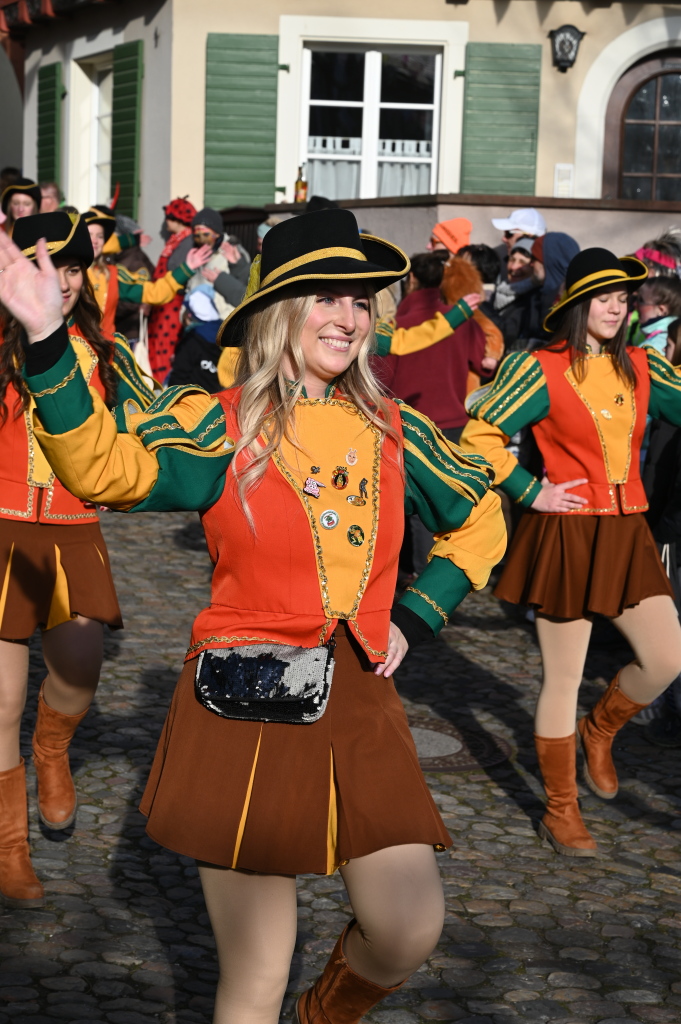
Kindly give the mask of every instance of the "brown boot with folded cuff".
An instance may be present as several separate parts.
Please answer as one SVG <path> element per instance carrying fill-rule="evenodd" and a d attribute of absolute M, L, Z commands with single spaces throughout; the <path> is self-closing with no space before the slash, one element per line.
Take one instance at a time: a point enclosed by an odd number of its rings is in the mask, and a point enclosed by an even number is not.
<path fill-rule="evenodd" d="M 562 855 L 576 857 L 594 857 L 598 855 L 598 847 L 585 826 L 578 806 L 576 776 L 576 743 L 574 733 L 566 737 L 556 738 L 534 737 L 541 772 L 548 800 L 544 816 L 538 827 L 539 836 L 549 841 L 556 851 Z"/>
<path fill-rule="evenodd" d="M 618 781 L 617 774 L 612 758 L 612 743 L 617 732 L 633 717 L 647 705 L 634 702 L 620 690 L 618 673 L 611 682 L 606 691 L 589 713 L 578 722 L 577 727 L 578 736 L 584 755 L 584 778 L 590 789 L 603 799 L 613 799 L 618 794 Z"/>
<path fill-rule="evenodd" d="M 19 909 L 44 906 L 44 890 L 32 867 L 28 839 L 28 817 L 25 764 L 23 758 L 16 767 L 0 773 L 0 903 L 7 907 Z"/>
<path fill-rule="evenodd" d="M 89 709 L 75 715 L 68 715 L 52 709 L 45 701 L 43 684 L 38 699 L 38 713 L 33 739 L 33 758 L 38 780 L 38 808 L 40 819 L 47 828 L 54 830 L 66 829 L 75 819 L 77 803 L 75 787 L 71 776 L 68 749 L 77 727 Z"/>
<path fill-rule="evenodd" d="M 364 1014 L 388 995 L 398 990 L 404 982 L 389 988 L 382 987 L 358 975 L 351 969 L 343 952 L 343 945 L 348 932 L 357 923 L 353 920 L 346 927 L 338 940 L 323 972 L 312 987 L 300 996 L 296 1005 L 296 1024 L 359 1024 Z"/>

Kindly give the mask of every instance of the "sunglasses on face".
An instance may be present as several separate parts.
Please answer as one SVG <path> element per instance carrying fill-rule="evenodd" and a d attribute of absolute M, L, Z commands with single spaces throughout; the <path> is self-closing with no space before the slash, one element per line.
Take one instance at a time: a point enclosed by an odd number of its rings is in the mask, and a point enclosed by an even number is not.
<path fill-rule="evenodd" d="M 513 238 L 518 234 L 518 230 L 505 230 L 504 233 L 504 238 L 508 239 L 512 239 Z"/>

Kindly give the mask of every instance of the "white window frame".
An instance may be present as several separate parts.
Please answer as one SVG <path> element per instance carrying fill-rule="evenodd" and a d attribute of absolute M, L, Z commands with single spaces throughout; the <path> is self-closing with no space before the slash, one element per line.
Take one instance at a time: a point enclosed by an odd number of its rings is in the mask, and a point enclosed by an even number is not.
<path fill-rule="evenodd" d="M 277 117 L 276 184 L 287 201 L 292 201 L 298 166 L 307 159 L 307 148 L 310 84 L 305 55 L 306 43 L 359 45 L 370 51 L 380 50 L 381 46 L 403 45 L 406 49 L 423 47 L 434 48 L 441 52 L 441 76 L 440 117 L 434 119 L 432 188 L 444 193 L 459 191 L 463 113 L 463 76 L 454 74 L 465 69 L 465 47 L 468 40 L 468 23 L 463 21 L 433 21 L 361 18 L 285 16 L 280 16 L 279 55 L 280 68 Z M 363 138 L 378 150 L 378 122 L 374 126 L 364 123 Z M 364 178 L 360 182 L 360 196 L 373 199 L 376 188 Z M 371 158 L 364 160 L 363 167 L 372 167 Z M 380 108 L 375 104 L 375 119 Z"/>
<path fill-rule="evenodd" d="M 363 99 L 359 101 L 316 100 L 311 98 L 311 68 L 314 45 L 304 45 L 302 54 L 300 143 L 299 164 L 306 165 L 308 181 L 311 160 L 318 159 L 310 151 L 308 134 L 304 127 L 309 123 L 309 114 L 312 107 L 341 107 L 363 109 L 361 153 L 338 153 L 338 160 L 360 163 L 359 198 L 373 198 L 377 196 L 378 163 L 415 164 L 430 164 L 429 193 L 437 192 L 438 166 L 438 153 L 442 68 L 442 49 L 430 51 L 434 58 L 434 87 L 433 103 L 381 102 L 380 91 L 382 68 L 382 52 L 374 48 L 353 48 L 353 52 L 362 52 L 365 57 Z M 389 109 L 427 110 L 433 112 L 433 127 L 430 156 L 387 156 L 379 153 L 379 123 L 381 111 Z M 334 160 L 334 153 L 329 153 L 326 159 Z"/>

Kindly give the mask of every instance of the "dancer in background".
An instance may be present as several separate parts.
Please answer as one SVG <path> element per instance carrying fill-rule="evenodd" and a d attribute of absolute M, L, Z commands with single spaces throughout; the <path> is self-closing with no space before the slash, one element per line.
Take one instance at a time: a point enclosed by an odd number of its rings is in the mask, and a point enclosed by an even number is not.
<path fill-rule="evenodd" d="M 101 331 L 105 338 L 112 340 L 115 334 L 115 315 L 119 300 L 139 304 L 162 305 L 172 300 L 184 287 L 197 269 L 207 262 L 211 254 L 208 245 L 190 251 L 185 262 L 159 280 L 141 282 L 121 264 L 109 264 L 106 260 L 105 247 L 114 234 L 116 226 L 114 211 L 104 206 L 93 206 L 83 216 L 89 230 L 95 257 L 94 263 L 89 269 L 88 274 L 95 297 L 102 314 Z"/>
<path fill-rule="evenodd" d="M 15 222 L 23 217 L 35 215 L 39 210 L 42 199 L 42 193 L 39 185 L 30 179 L 19 176 L 16 181 L 6 187 L 0 197 L 0 207 L 7 218 L 1 227 L 11 238 Z"/>
<path fill-rule="evenodd" d="M 577 700 L 595 613 L 609 617 L 631 645 L 636 659 L 619 671 L 599 701 L 578 724 L 577 733 L 584 753 L 586 782 L 597 795 L 610 800 L 617 795 L 618 781 L 610 750 L 615 734 L 625 723 L 660 694 L 681 671 L 681 631 L 670 585 L 643 514 L 648 506 L 640 475 L 640 451 L 648 414 L 681 426 L 681 374 L 652 348 L 636 349 L 625 345 L 629 291 L 647 277 L 647 269 L 637 258 L 617 258 L 606 249 L 590 248 L 575 256 L 567 269 L 566 292 L 546 318 L 545 329 L 553 335 L 544 351 L 515 353 L 503 360 L 494 383 L 469 396 L 470 421 L 460 439 L 464 450 L 483 452 L 495 469 L 497 485 L 527 511 L 520 522 L 495 593 L 500 599 L 534 607 L 544 676 L 536 710 L 535 743 L 548 801 L 539 831 L 562 855 L 593 857 L 598 847 L 583 823 L 577 803 L 575 723 Z M 507 447 L 511 435 L 530 425 L 542 457 L 546 477 L 541 482 L 519 464 Z"/>
<path fill-rule="evenodd" d="M 23 261 L 9 239 L 0 239 L 0 291 L 28 330 L 29 361 L 48 362 L 40 348 L 52 349 L 53 368 L 34 378 L 32 365 L 25 366 L 28 386 L 36 391 L 42 445 L 73 491 L 126 511 L 200 509 L 214 564 L 211 605 L 200 612 L 142 804 L 150 835 L 170 848 L 196 858 L 221 963 L 214 1024 L 276 1024 L 287 984 L 296 931 L 295 874 L 342 871 L 356 919 L 345 928 L 321 977 L 296 1004 L 299 1023 L 351 1024 L 399 986 L 429 956 L 441 933 L 444 903 L 435 854 L 452 843 L 423 778 L 402 705 L 390 678 L 412 642 L 437 634 L 469 589 L 482 587 L 505 546 L 499 498 L 490 491 L 489 464 L 450 445 L 425 416 L 383 397 L 369 369 L 375 311 L 374 287 L 397 281 L 410 269 L 405 253 L 386 241 L 361 235 L 350 210 L 305 214 L 276 226 L 264 237 L 260 280 L 221 328 L 225 341 L 243 340 L 238 386 L 215 397 L 191 386 L 167 391 L 146 414 L 130 414 L 122 436 L 100 398 L 88 391 L 65 344 L 49 261 L 40 253 L 40 274 Z M 429 565 L 392 612 L 404 510 L 418 512 L 438 538 Z M 318 699 L 306 720 L 291 690 L 286 659 L 316 665 L 306 678 Z M 224 666 L 240 664 L 249 679 L 254 660 L 264 681 L 246 694 Z M 222 711 L 209 698 L 213 669 L 224 682 Z"/>
<path fill-rule="evenodd" d="M 39 817 L 48 828 L 60 830 L 72 823 L 76 810 L 76 795 L 69 768 L 68 747 L 76 728 L 87 712 L 98 683 L 103 654 L 103 623 L 117 629 L 123 625 L 95 506 L 71 495 L 55 476 L 35 439 L 33 425 L 34 404 L 20 372 L 24 362 L 23 327 L 7 308 L 14 297 L 11 287 L 1 308 L 0 381 L 0 713 L 0 902 L 11 907 L 40 906 L 44 891 L 33 870 L 29 853 L 25 769 L 19 750 L 19 732 L 26 699 L 29 657 L 28 640 L 38 627 L 42 632 L 42 649 L 48 672 L 38 697 L 38 713 L 33 742 L 33 757 L 38 779 Z M 37 240 L 45 238 L 54 263 L 59 317 L 67 320 L 67 359 L 108 408 L 132 398 L 139 409 L 148 406 L 153 397 L 136 370 L 132 353 L 120 338 L 115 345 L 101 337 L 99 311 L 86 278 L 93 252 L 87 227 L 80 218 L 57 212 L 19 219 L 14 228 L 14 242 L 29 260 L 35 260 Z M 49 385 L 36 390 L 49 394 Z"/>

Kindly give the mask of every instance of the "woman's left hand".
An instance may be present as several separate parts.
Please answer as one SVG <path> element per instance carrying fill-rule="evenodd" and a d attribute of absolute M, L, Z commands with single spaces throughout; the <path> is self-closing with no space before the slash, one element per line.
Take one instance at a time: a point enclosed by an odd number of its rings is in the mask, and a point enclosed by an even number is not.
<path fill-rule="evenodd" d="M 37 265 L 25 257 L 20 250 L 4 232 L 0 232 L 0 303 L 25 327 L 30 344 L 42 340 L 54 332 L 63 322 L 62 308 L 63 300 L 58 274 L 49 256 L 45 239 L 40 239 L 36 246 Z"/>
<path fill-rule="evenodd" d="M 375 668 L 375 674 L 381 676 L 390 677 L 399 666 L 403 660 L 408 650 L 408 644 L 402 632 L 392 621 L 390 625 L 388 651 L 386 661 Z"/>

